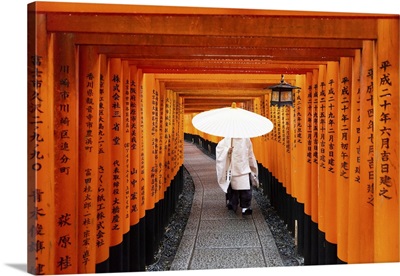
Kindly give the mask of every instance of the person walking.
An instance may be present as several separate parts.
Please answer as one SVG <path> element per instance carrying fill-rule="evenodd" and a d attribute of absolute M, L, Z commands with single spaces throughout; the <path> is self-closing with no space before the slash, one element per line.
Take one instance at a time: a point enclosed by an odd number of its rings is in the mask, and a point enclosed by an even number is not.
<path fill-rule="evenodd" d="M 240 206 L 242 210 L 242 215 L 251 215 L 252 213 L 251 205 L 252 195 L 251 185 L 258 187 L 259 183 L 258 178 L 258 165 L 253 151 L 253 147 L 250 138 L 233 138 L 225 137 L 217 144 L 216 151 L 216 168 L 218 183 L 226 196 L 226 205 L 230 210 L 237 211 L 238 206 Z"/>

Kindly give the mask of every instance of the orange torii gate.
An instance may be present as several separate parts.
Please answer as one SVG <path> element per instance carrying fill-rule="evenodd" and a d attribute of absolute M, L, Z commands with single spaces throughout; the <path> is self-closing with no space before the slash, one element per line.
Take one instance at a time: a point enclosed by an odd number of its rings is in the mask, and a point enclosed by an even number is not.
<path fill-rule="evenodd" d="M 28 98 L 30 107 L 28 120 L 30 148 L 28 193 L 30 234 L 29 239 L 29 272 L 39 274 L 92 273 L 99 271 L 143 271 L 146 264 L 150 264 L 162 234 L 161 230 L 171 215 L 181 190 L 182 180 L 180 175 L 183 161 L 183 121 L 182 104 L 176 94 L 160 89 L 153 77 L 143 73 L 119 58 L 108 58 L 98 53 L 96 47 L 88 46 L 76 47 L 71 34 L 55 34 L 48 37 L 44 29 L 45 15 L 36 17 L 35 34 L 44 38 L 38 48 L 30 49 Z M 151 133 L 152 140 L 144 134 Z"/>
<path fill-rule="evenodd" d="M 399 262 L 399 158 L 398 154 L 399 116 L 399 93 L 397 93 L 399 85 L 399 53 L 389 49 L 398 49 L 398 20 L 379 20 L 378 41 L 364 41 L 362 51 L 353 58 L 341 58 L 339 62 L 329 63 L 308 75 L 306 84 L 299 77 L 293 85 L 303 88 L 296 96 L 297 105 L 293 110 L 298 118 L 293 119 L 293 114 L 284 112 L 284 107 L 279 112 L 276 107 L 268 107 L 268 100 L 264 101 L 261 110 L 271 110 L 264 114 L 274 122 L 276 128 L 264 139 L 254 138 L 256 156 L 269 177 L 261 179 L 273 202 L 286 196 L 293 197 L 301 206 L 304 213 L 293 216 L 289 212 L 296 212 L 295 207 L 288 212 L 282 200 L 274 206 L 280 211 L 285 221 L 290 224 L 290 219 L 295 220 L 302 229 L 296 229 L 302 234 L 298 238 L 307 264 Z M 284 157 L 287 149 L 282 141 L 287 132 L 291 132 L 291 162 Z M 282 188 L 286 195 L 277 195 L 273 190 Z M 290 128 L 285 129 L 286 120 L 291 121 Z M 286 174 L 287 168 L 292 174 L 290 179 Z M 259 101 L 254 101 L 254 105 L 258 105 Z M 305 131 L 300 136 L 299 131 Z M 319 231 L 312 231 L 313 227 Z M 393 35 L 389 36 L 387 30 Z"/>

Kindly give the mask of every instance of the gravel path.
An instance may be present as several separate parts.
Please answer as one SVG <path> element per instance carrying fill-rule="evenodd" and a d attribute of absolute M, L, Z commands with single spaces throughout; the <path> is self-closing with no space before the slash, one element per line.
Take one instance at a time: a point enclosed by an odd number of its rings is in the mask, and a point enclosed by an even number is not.
<path fill-rule="evenodd" d="M 304 265 L 304 258 L 297 253 L 295 245 L 295 240 L 291 233 L 288 230 L 283 220 L 279 216 L 276 211 L 271 205 L 269 199 L 263 195 L 261 190 L 253 188 L 253 197 L 257 202 L 263 215 L 266 222 L 269 227 L 274 238 L 283 262 L 284 266 L 299 266 Z"/>
<path fill-rule="evenodd" d="M 162 239 L 161 239 L 158 252 L 155 255 L 155 262 L 146 268 L 147 271 L 167 271 L 169 270 L 178 248 L 182 237 L 184 233 L 187 221 L 190 215 L 191 208 L 194 194 L 195 190 L 193 181 L 188 171 L 184 167 L 184 177 L 183 192 L 180 196 L 176 207 L 175 212 L 171 217 Z"/>
<path fill-rule="evenodd" d="M 185 168 L 184 171 L 184 184 L 183 188 L 184 192 L 180 197 L 175 212 L 171 218 L 160 243 L 159 250 L 155 255 L 155 262 L 146 268 L 147 271 L 168 271 L 170 267 L 183 235 L 188 218 L 190 214 L 194 191 L 194 185 L 190 175 Z M 267 198 L 263 196 L 261 191 L 257 189 L 253 189 L 253 197 L 258 203 L 266 221 L 269 226 L 285 266 L 298 266 L 303 265 L 303 258 L 297 254 L 294 242 L 294 239 L 286 227 L 284 222 L 279 217 Z"/>

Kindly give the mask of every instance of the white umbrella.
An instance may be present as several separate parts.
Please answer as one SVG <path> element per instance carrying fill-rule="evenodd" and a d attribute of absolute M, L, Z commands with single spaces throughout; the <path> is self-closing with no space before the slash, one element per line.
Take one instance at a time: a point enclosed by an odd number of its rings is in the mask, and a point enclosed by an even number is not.
<path fill-rule="evenodd" d="M 271 131 L 274 127 L 272 122 L 265 117 L 253 112 L 237 107 L 234 102 L 231 107 L 220 108 L 202 112 L 198 114 L 192 119 L 192 123 L 197 130 L 216 136 L 234 138 L 249 138 L 263 135 Z"/>

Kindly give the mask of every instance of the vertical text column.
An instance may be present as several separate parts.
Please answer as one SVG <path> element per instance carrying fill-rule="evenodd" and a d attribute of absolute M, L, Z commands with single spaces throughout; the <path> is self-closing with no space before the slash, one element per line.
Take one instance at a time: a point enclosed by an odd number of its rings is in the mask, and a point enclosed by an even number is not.
<path fill-rule="evenodd" d="M 99 96 L 98 121 L 98 170 L 97 205 L 96 241 L 97 254 L 96 252 L 97 259 L 96 263 L 100 263 L 106 261 L 109 257 L 109 251 L 111 235 L 111 221 L 112 215 L 110 211 L 111 207 L 111 195 L 112 189 L 111 184 L 112 180 L 111 155 L 111 141 L 110 136 L 111 132 L 110 127 L 110 106 L 108 68 L 107 59 L 105 55 L 99 55 L 99 69 L 100 71 L 98 92 Z"/>
<path fill-rule="evenodd" d="M 131 76 L 130 83 L 130 137 L 131 135 L 130 142 L 130 156 L 131 160 L 130 165 L 130 197 L 131 201 L 130 216 L 130 221 L 131 225 L 136 225 L 140 221 L 139 209 L 140 203 L 139 198 L 140 188 L 139 190 L 140 178 L 140 144 L 141 142 L 139 134 L 140 122 L 140 97 L 137 85 L 137 71 L 136 67 L 130 66 L 130 72 Z"/>
<path fill-rule="evenodd" d="M 399 45 L 399 26 L 398 20 L 390 19 L 383 19 L 378 21 L 377 62 L 375 69 L 377 81 L 374 91 L 374 111 L 375 121 L 374 132 L 375 154 L 374 163 L 375 167 L 374 208 L 374 242 L 375 246 L 374 259 L 375 262 L 399 262 L 399 256 L 399 148 Z"/>
<path fill-rule="evenodd" d="M 326 235 L 326 240 L 330 243 L 336 245 L 337 243 L 337 208 L 339 201 L 337 198 L 337 186 L 339 185 L 337 176 L 339 169 L 339 158 L 337 154 L 337 148 L 340 147 L 340 131 L 338 127 L 340 119 L 338 115 L 340 106 L 338 99 L 339 78 L 339 62 L 328 62 L 326 79 L 327 83 L 326 88 L 326 131 L 326 164 L 325 187 L 325 200 L 324 204 Z M 337 263 L 337 251 L 333 252 L 334 248 L 327 246 L 326 263 Z"/>
<path fill-rule="evenodd" d="M 350 151 L 351 135 L 357 130 L 353 128 L 351 117 L 351 96 L 353 93 L 357 95 L 357 90 L 352 92 L 352 69 L 351 65 L 352 61 L 351 58 L 341 58 L 340 62 L 338 98 L 337 102 L 338 106 L 338 138 L 336 150 L 337 165 L 338 173 L 336 174 L 337 182 L 337 234 L 338 256 L 342 261 L 347 261 L 348 226 L 349 192 L 350 166 Z"/>
<path fill-rule="evenodd" d="M 96 236 L 97 214 L 98 169 L 98 153 L 99 143 L 98 126 L 99 92 L 100 74 L 99 69 L 98 56 L 95 48 L 81 46 L 79 49 L 79 185 L 78 193 L 79 197 L 78 241 L 79 273 L 94 273 L 96 262 Z"/>
<path fill-rule="evenodd" d="M 121 128 L 122 126 L 123 151 L 123 155 L 122 159 L 123 163 L 123 167 L 122 172 L 124 176 L 122 185 L 123 201 L 123 216 L 124 220 L 123 233 L 124 235 L 128 233 L 130 229 L 130 199 L 131 195 L 130 186 L 130 164 L 131 160 L 130 153 L 130 112 L 130 101 L 131 79 L 131 74 L 128 62 L 123 60 L 122 65 L 123 70 L 122 75 L 121 96 L 122 104 L 122 108 L 123 118 Z"/>
<path fill-rule="evenodd" d="M 40 15 L 35 12 L 28 12 L 28 19 L 29 23 L 28 35 L 27 94 L 27 139 L 28 143 L 27 182 L 28 182 L 27 193 L 28 214 L 27 221 L 27 250 L 28 256 L 27 271 L 32 274 L 54 274 L 54 256 L 52 249 L 54 230 L 54 195 L 53 191 L 54 185 L 54 173 L 53 118 L 52 114 L 53 106 L 53 97 L 50 82 L 50 74 L 48 54 L 48 37 L 46 31 L 46 19 L 45 15 Z"/>
<path fill-rule="evenodd" d="M 111 145 L 110 150 L 112 175 L 111 190 L 111 194 L 112 198 L 111 203 L 111 244 L 109 245 L 114 246 L 120 244 L 122 241 L 124 222 L 124 190 L 123 181 L 124 177 L 123 156 L 124 153 L 123 144 L 123 86 L 121 72 L 121 59 L 109 59 L 109 65 L 110 69 L 109 74 L 110 81 L 109 85 L 110 115 L 110 141 Z"/>
<path fill-rule="evenodd" d="M 55 215 L 56 223 L 55 250 L 56 274 L 74 273 L 78 273 L 78 268 L 82 260 L 79 258 L 77 249 L 74 245 L 78 244 L 78 217 L 77 205 L 79 192 L 78 187 L 78 121 L 78 90 L 76 86 L 76 52 L 73 35 L 62 33 L 54 35 L 54 103 L 54 126 L 55 168 L 54 172 L 55 178 L 55 186 L 54 190 L 55 198 Z"/>
<path fill-rule="evenodd" d="M 339 247 L 338 257 L 342 260 L 350 264 L 359 262 L 360 258 L 360 241 L 359 236 L 361 227 L 360 212 L 360 204 L 362 203 L 360 199 L 360 161 L 360 154 L 362 142 L 361 143 L 360 128 L 360 75 L 361 51 L 357 50 L 355 56 L 352 61 L 352 79 L 350 116 L 351 123 L 350 148 L 351 149 L 350 156 L 349 188 L 348 219 L 348 239 L 347 254 L 342 251 L 342 247 Z"/>
<path fill-rule="evenodd" d="M 374 222 L 373 218 L 374 194 L 374 143 L 373 135 L 374 123 L 373 92 L 374 88 L 373 55 L 374 41 L 364 41 L 363 45 L 361 61 L 360 96 L 360 135 L 363 140 L 360 153 L 360 198 L 361 202 L 360 209 L 360 220 L 363 224 L 359 237 L 362 248 L 360 250 L 360 262 L 363 263 L 373 262 L 373 226 Z"/>
<path fill-rule="evenodd" d="M 319 219 L 318 215 L 319 211 L 318 198 L 319 191 L 318 180 L 318 164 L 319 160 L 318 143 L 319 140 L 318 133 L 319 124 L 318 119 L 318 93 L 319 81 L 318 83 L 319 70 L 314 69 L 312 76 L 312 83 L 310 89 L 311 96 L 310 94 L 311 129 L 310 137 L 311 141 L 311 176 L 310 180 L 311 192 L 311 219 L 313 223 L 310 233 L 311 237 L 311 263 L 309 264 L 315 265 L 319 263 L 318 258 L 318 228 Z"/>

